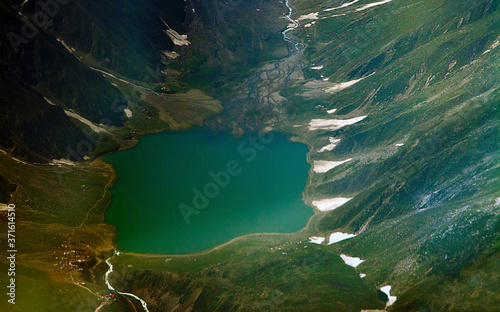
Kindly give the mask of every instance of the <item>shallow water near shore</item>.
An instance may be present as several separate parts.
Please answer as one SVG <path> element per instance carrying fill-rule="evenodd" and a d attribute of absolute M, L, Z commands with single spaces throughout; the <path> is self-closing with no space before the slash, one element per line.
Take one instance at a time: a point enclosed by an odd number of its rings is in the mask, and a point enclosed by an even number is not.
<path fill-rule="evenodd" d="M 113 195 L 113 201 L 106 214 L 106 221 L 117 229 L 116 245 L 119 251 L 141 253 L 186 254 L 207 250 L 242 235 L 254 233 L 289 233 L 301 230 L 314 211 L 301 200 L 310 167 L 306 160 L 307 145 L 292 142 L 284 135 L 274 132 L 260 135 L 256 133 L 237 138 L 225 133 L 214 134 L 207 130 L 195 129 L 183 132 L 168 132 L 149 135 L 142 138 L 134 148 L 105 156 L 105 160 L 115 167 L 118 179 L 111 191 Z"/>

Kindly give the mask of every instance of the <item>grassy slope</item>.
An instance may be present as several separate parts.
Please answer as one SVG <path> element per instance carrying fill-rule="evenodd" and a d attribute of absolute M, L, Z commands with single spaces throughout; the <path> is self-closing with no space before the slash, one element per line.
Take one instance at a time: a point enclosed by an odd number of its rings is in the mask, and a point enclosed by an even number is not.
<path fill-rule="evenodd" d="M 494 48 L 499 36 L 498 3 L 493 1 L 468 1 L 459 6 L 442 1 L 395 1 L 363 13 L 350 10 L 338 11 L 346 16 L 318 21 L 315 27 L 303 28 L 300 34 L 308 43 L 307 55 L 311 63 L 325 65 L 320 72 L 334 82 L 348 81 L 376 73 L 352 87 L 332 96 L 321 95 L 307 99 L 308 112 L 300 112 L 302 120 L 305 113 L 312 117 L 313 106 L 319 103 L 328 108 L 336 107 L 341 118 L 363 115 L 370 116 L 358 125 L 334 132 L 303 133 L 304 140 L 318 147 L 325 146 L 325 135 L 343 139 L 331 154 L 311 152 L 311 159 L 336 159 L 355 158 L 348 164 L 323 175 L 312 176 L 309 193 L 311 197 L 355 196 L 351 202 L 336 210 L 318 224 L 321 231 L 343 228 L 355 232 L 364 232 L 359 237 L 341 245 L 343 250 L 368 260 L 360 266 L 376 284 L 388 283 L 394 285 L 393 291 L 400 296 L 395 309 L 466 310 L 473 306 L 486 310 L 495 310 L 494 300 L 485 295 L 477 296 L 482 303 L 472 302 L 465 289 L 473 286 L 459 277 L 462 271 L 474 274 L 470 266 L 497 257 L 497 249 L 491 247 L 498 232 L 498 154 L 499 50 Z M 498 287 L 498 267 L 484 264 L 485 273 L 476 273 L 483 279 L 477 287 L 485 287 L 485 294 Z M 318 11 L 318 5 L 298 1 L 297 6 L 307 11 Z M 287 92 L 298 102 L 301 87 Z M 318 71 L 304 70 L 311 79 L 318 79 Z M 448 299 L 442 293 L 455 291 L 455 296 Z M 402 142 L 406 145 L 398 148 L 393 145 Z M 436 292 L 443 297 L 432 296 Z"/>
<path fill-rule="evenodd" d="M 113 228 L 103 223 L 103 214 L 110 200 L 107 184 L 111 182 L 114 176 L 113 172 L 107 164 L 96 162 L 75 167 L 66 166 L 61 168 L 47 165 L 25 165 L 15 161 L 2 154 L 0 158 L 0 174 L 9 178 L 10 182 L 18 185 L 10 202 L 16 203 L 16 240 L 18 252 L 16 264 L 17 304 L 13 307 L 4 300 L 0 301 L 0 309 L 8 311 L 93 311 L 98 304 L 98 298 L 87 290 L 73 283 L 85 282 L 93 291 L 105 289 L 101 277 L 105 268 L 101 262 L 103 257 L 112 250 Z M 70 274 L 67 269 L 61 270 L 55 257 L 62 257 L 61 244 L 69 242 L 71 247 L 81 249 L 100 264 L 91 269 L 80 272 L 75 270 Z M 2 240 L 0 267 L 6 273 L 6 240 Z M 7 229 L 7 219 L 4 213 L 0 217 L 0 225 L 2 229 Z M 7 275 L 3 274 L 0 281 L 3 285 L 7 285 Z"/>
<path fill-rule="evenodd" d="M 364 308 L 380 308 L 384 304 L 378 300 L 375 288 L 362 280 L 354 269 L 345 265 L 334 249 L 313 245 L 301 240 L 296 235 L 280 236 L 255 236 L 246 240 L 240 240 L 209 254 L 185 257 L 167 256 L 148 257 L 125 255 L 116 258 L 117 263 L 116 276 L 127 290 L 132 290 L 153 302 L 151 307 L 160 311 L 180 299 L 182 310 L 192 306 L 201 311 L 229 311 L 238 309 L 242 311 L 265 310 L 352 311 Z M 167 262 L 167 257 L 173 261 Z M 160 273 L 166 271 L 171 273 Z"/>

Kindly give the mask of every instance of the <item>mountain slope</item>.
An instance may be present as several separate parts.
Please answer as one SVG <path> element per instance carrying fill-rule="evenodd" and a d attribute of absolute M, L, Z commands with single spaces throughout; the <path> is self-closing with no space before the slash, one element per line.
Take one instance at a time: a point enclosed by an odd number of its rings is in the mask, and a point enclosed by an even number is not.
<path fill-rule="evenodd" d="M 341 250 L 359 255 L 366 260 L 361 269 L 376 275 L 375 280 L 395 285 L 392 291 L 404 296 L 396 302 L 395 310 L 417 309 L 458 310 L 467 309 L 467 301 L 447 305 L 447 298 L 433 298 L 431 294 L 459 276 L 474 260 L 487 259 L 496 253 L 495 240 L 498 236 L 499 190 L 499 95 L 498 40 L 500 35 L 498 1 L 468 1 L 461 4 L 434 1 L 392 1 L 365 9 L 366 1 L 329 11 L 321 11 L 341 5 L 307 3 L 296 0 L 296 7 L 305 10 L 302 14 L 319 11 L 319 19 L 313 27 L 301 28 L 299 34 L 308 45 L 306 54 L 311 64 L 324 66 L 319 70 L 305 69 L 308 80 L 291 98 L 312 108 L 319 103 L 327 109 L 336 108 L 333 119 L 367 115 L 359 124 L 335 131 L 301 132 L 307 142 L 314 142 L 311 160 L 354 159 L 341 168 L 332 170 L 325 174 L 312 174 L 308 196 L 313 198 L 336 197 L 354 197 L 347 204 L 335 210 L 318 222 L 317 229 L 321 231 L 346 230 L 360 236 L 342 245 Z M 341 140 L 331 152 L 317 153 L 330 136 Z M 494 304 L 485 297 L 480 298 L 490 303 L 482 306 L 484 310 L 494 310 Z M 346 89 L 335 84 L 356 81 Z M 427 290 L 419 285 L 429 286 L 439 284 Z M 336 86 L 335 92 L 326 91 Z"/>
<path fill-rule="evenodd" d="M 500 20 L 497 1 L 468 1 L 459 6 L 442 1 L 389 1 L 375 5 L 365 0 L 341 7 L 342 3 L 326 1 L 322 2 L 294 1 L 295 17 L 302 25 L 293 33 L 307 45 L 303 56 L 310 65 L 302 67 L 304 77 L 282 88 L 280 93 L 286 100 L 274 108 L 279 109 L 282 121 L 275 121 L 273 125 L 294 135 L 311 146 L 309 158 L 313 168 L 316 161 L 350 161 L 325 173 L 312 173 L 306 192 L 306 201 L 314 207 L 314 201 L 340 197 L 352 198 L 348 203 L 330 212 L 319 213 L 310 221 L 310 234 L 323 236 L 338 231 L 356 233 L 359 237 L 326 248 L 366 259 L 359 268 L 373 286 L 392 285 L 392 292 L 399 297 L 390 309 L 422 311 L 428 309 L 456 311 L 466 310 L 473 304 L 462 295 L 468 282 L 459 277 L 475 265 L 496 257 L 499 220 L 499 141 L 498 44 Z M 311 130 L 312 120 L 319 124 L 335 119 L 357 118 L 367 116 L 356 124 L 338 129 Z M 485 291 L 495 290 L 497 272 L 495 266 L 488 266 L 488 273 L 483 274 Z M 462 296 L 464 301 L 432 295 L 448 291 L 452 283 L 457 283 L 456 296 Z M 495 303 L 486 296 L 480 296 L 481 303 L 475 301 L 474 306 L 491 311 L 495 310 Z M 330 151 L 321 151 L 329 142 L 329 138 L 341 139 Z M 266 102 L 259 102 L 257 111 L 266 109 Z M 215 269 L 216 263 L 205 266 Z M 331 115 L 325 111 L 335 109 Z M 302 59 L 300 52 L 295 58 Z M 250 267 L 259 265 L 251 262 Z"/>

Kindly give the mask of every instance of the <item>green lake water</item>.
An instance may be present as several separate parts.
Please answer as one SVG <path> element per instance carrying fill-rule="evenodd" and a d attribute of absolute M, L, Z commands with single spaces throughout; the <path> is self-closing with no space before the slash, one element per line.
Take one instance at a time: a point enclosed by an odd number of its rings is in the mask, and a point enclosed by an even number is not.
<path fill-rule="evenodd" d="M 214 134 L 208 130 L 197 129 L 183 132 L 168 132 L 144 136 L 134 148 L 106 156 L 105 160 L 115 167 L 118 179 L 112 191 L 113 201 L 106 214 L 106 221 L 117 228 L 116 246 L 119 250 L 125 252 L 148 253 L 183 254 L 198 252 L 217 246 L 239 236 L 252 233 L 288 233 L 297 231 L 303 228 L 313 213 L 312 209 L 303 203 L 302 194 L 308 175 L 309 165 L 306 160 L 307 148 L 305 144 L 290 142 L 286 136 L 273 132 L 264 135 L 252 134 L 241 138 L 237 138 L 225 133 Z"/>

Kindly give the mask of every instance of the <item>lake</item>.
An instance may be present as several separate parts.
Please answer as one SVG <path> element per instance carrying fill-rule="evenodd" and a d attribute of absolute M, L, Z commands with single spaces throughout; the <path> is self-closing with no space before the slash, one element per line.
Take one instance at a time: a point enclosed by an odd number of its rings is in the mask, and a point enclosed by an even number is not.
<path fill-rule="evenodd" d="M 125 252 L 175 254 L 185 254 L 203 251 L 224 243 L 239 236 L 252 233 L 289 233 L 301 230 L 313 214 L 313 210 L 304 204 L 302 197 L 310 166 L 306 161 L 307 145 L 292 142 L 284 135 L 274 132 L 260 135 L 256 133 L 237 138 L 226 133 L 213 134 L 210 130 L 197 129 L 182 132 L 166 132 L 144 136 L 134 148 L 105 156 L 105 160 L 114 166 L 118 179 L 111 191 L 113 195 L 112 203 L 106 214 L 106 221 L 117 228 L 116 243 L 118 250 Z"/>

